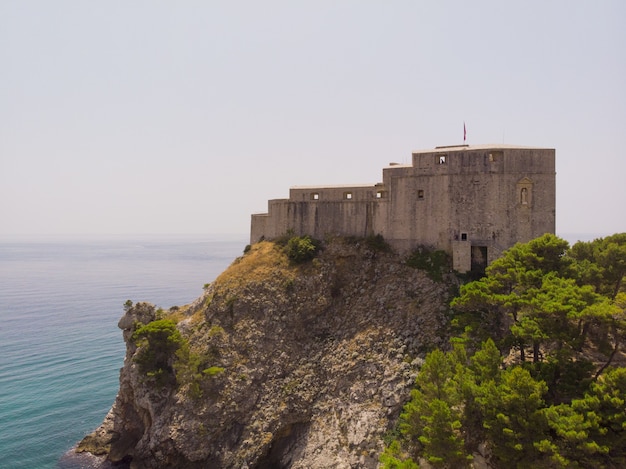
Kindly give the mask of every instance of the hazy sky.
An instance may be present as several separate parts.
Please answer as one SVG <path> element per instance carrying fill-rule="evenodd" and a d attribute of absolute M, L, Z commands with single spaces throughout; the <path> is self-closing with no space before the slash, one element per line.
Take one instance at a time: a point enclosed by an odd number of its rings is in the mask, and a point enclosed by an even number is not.
<path fill-rule="evenodd" d="M 626 3 L 622 1 L 517 1 L 271 1 L 134 1 L 0 0 L 0 235 L 76 233 L 248 233 L 251 213 L 266 212 L 268 198 L 287 198 L 290 185 L 375 183 L 382 180 L 382 168 L 392 161 L 409 164 L 412 150 L 462 143 L 464 121 L 469 144 L 502 143 L 555 148 L 557 155 L 557 233 L 596 233 L 602 235 L 626 231 Z"/>

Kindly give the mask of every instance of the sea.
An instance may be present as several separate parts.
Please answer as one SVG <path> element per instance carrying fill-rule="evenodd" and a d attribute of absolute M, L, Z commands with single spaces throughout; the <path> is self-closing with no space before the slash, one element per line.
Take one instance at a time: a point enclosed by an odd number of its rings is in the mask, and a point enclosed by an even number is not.
<path fill-rule="evenodd" d="M 99 467 L 99 461 L 87 456 L 76 457 L 71 450 L 86 435 L 100 424 L 115 400 L 125 349 L 121 330 L 116 327 L 126 301 L 147 301 L 165 309 L 172 306 L 188 304 L 201 295 L 204 285 L 211 282 L 234 260 L 242 254 L 247 242 L 246 235 L 101 236 L 0 237 L 0 469 L 74 469 Z"/>

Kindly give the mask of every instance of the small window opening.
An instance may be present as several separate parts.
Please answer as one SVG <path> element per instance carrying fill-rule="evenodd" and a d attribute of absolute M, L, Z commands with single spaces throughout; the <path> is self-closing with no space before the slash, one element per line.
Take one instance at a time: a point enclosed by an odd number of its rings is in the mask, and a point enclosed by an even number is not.
<path fill-rule="evenodd" d="M 348 192 L 344 193 L 344 198 L 347 200 L 351 200 L 352 198 L 352 194 L 351 192 Z"/>
<path fill-rule="evenodd" d="M 442 155 L 440 156 L 439 157 L 439 164 L 446 164 L 446 155 Z"/>
<path fill-rule="evenodd" d="M 423 199 L 424 197 L 424 190 L 421 190 L 421 189 L 417 191 L 417 195 L 418 199 Z"/>
<path fill-rule="evenodd" d="M 384 195 L 383 191 L 377 191 L 376 194 L 376 198 L 379 199 L 383 198 L 383 193 Z"/>
<path fill-rule="evenodd" d="M 314 200 L 319 200 L 319 193 L 312 193 L 311 195 L 311 199 Z"/>
<path fill-rule="evenodd" d="M 467 233 L 461 233 L 461 239 L 462 241 L 466 241 L 467 239 Z"/>
<path fill-rule="evenodd" d="M 500 161 L 500 160 L 503 156 L 503 152 L 501 151 L 494 151 L 488 154 L 488 158 L 490 162 L 495 162 Z"/>

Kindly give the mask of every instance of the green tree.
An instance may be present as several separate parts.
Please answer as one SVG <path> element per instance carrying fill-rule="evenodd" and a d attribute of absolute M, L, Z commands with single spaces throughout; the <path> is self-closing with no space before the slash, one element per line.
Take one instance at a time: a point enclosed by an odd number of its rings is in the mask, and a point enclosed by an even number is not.
<path fill-rule="evenodd" d="M 598 448 L 608 448 L 607 467 L 626 467 L 626 367 L 612 369 L 591 385 L 590 391 L 581 399 L 572 402 L 572 407 L 578 412 L 584 414 L 586 419 L 591 422 L 590 432 L 590 438 L 598 443 Z"/>
<path fill-rule="evenodd" d="M 482 279 L 462 286 L 459 296 L 452 301 L 451 306 L 463 315 L 459 319 L 460 326 L 468 326 L 477 332 L 477 338 L 482 341 L 491 336 L 501 340 L 507 339 L 510 344 L 519 350 L 521 362 L 526 360 L 526 347 L 533 344 L 533 340 L 540 338 L 535 324 L 531 321 L 522 322 L 522 316 L 532 310 L 532 301 L 542 286 L 544 277 L 550 273 L 560 276 L 570 276 L 573 272 L 571 259 L 565 256 L 568 246 L 568 242 L 548 233 L 525 244 L 517 244 L 505 252 L 502 257 L 493 262 L 486 270 L 486 276 Z M 511 334 L 510 328 L 512 324 L 517 324 L 516 334 Z"/>
<path fill-rule="evenodd" d="M 609 371 L 593 384 L 582 398 L 575 399 L 569 404 L 563 404 L 545 409 L 544 413 L 551 429 L 557 437 L 550 444 L 544 443 L 539 447 L 555 461 L 560 461 L 564 467 L 609 468 L 626 466 L 626 368 L 617 368 Z"/>
<path fill-rule="evenodd" d="M 576 260 L 576 269 L 582 283 L 593 285 L 598 293 L 603 294 L 611 298 L 615 298 L 624 285 L 624 276 L 626 276 L 626 233 L 619 233 L 604 238 L 600 238 L 590 242 L 577 242 L 569 252 L 569 256 Z"/>
<path fill-rule="evenodd" d="M 420 418 L 423 424 L 421 435 L 417 438 L 423 447 L 422 454 L 434 467 L 451 468 L 465 467 L 471 460 L 464 450 L 464 441 L 462 433 L 461 413 L 449 401 L 438 399 L 432 399 L 426 405 L 426 412 Z"/>
<path fill-rule="evenodd" d="M 139 365 L 139 370 L 147 376 L 155 379 L 159 385 L 164 385 L 173 379 L 175 380 L 173 366 L 177 351 L 184 345 L 185 341 L 178 330 L 174 321 L 167 319 L 162 319 L 148 323 L 136 329 L 131 338 L 138 348 L 134 361 Z"/>
<path fill-rule="evenodd" d="M 400 430 L 413 455 L 421 455 L 436 467 L 449 468 L 466 467 L 470 460 L 465 448 L 465 439 L 462 431 L 463 409 L 463 375 L 466 370 L 464 350 L 458 347 L 448 354 L 436 349 L 427 356 L 416 380 L 416 385 L 411 394 L 411 400 L 406 404 L 400 417 Z"/>
<path fill-rule="evenodd" d="M 544 382 L 533 379 L 529 372 L 521 367 L 517 366 L 504 371 L 499 384 L 491 382 L 482 386 L 480 394 L 477 398 L 483 410 L 485 427 L 488 440 L 495 459 L 501 467 L 530 467 L 533 461 L 539 460 L 542 455 L 535 447 L 535 443 L 544 439 L 547 431 L 547 423 L 541 410 L 544 405 L 543 396 L 548 389 Z"/>
<path fill-rule="evenodd" d="M 385 449 L 381 454 L 379 459 L 382 469 L 419 469 L 419 465 L 412 460 L 402 448 L 399 441 L 395 440 L 388 446 Z"/>

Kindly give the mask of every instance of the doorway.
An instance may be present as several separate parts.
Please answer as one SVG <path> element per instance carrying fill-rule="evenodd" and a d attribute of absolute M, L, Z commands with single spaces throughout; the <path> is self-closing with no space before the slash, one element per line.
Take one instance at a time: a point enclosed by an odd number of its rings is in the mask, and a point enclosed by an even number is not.
<path fill-rule="evenodd" d="M 487 266 L 488 261 L 487 252 L 487 246 L 477 246 L 471 245 L 471 272 L 483 275 Z"/>

